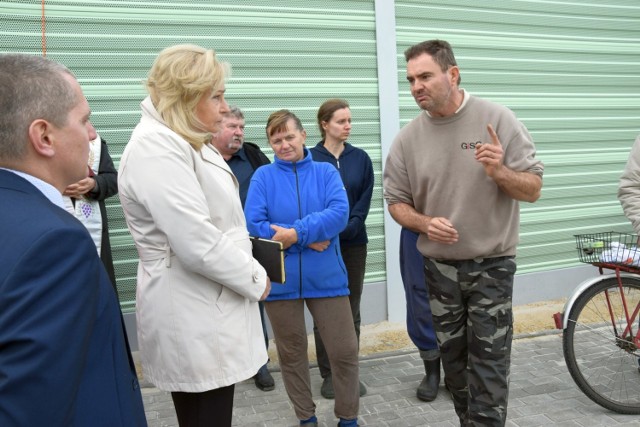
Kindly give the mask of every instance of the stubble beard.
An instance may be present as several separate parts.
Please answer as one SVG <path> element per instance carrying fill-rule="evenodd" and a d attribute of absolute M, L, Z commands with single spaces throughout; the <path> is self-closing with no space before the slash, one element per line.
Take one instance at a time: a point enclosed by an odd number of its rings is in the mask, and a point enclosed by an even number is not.
<path fill-rule="evenodd" d="M 433 97 L 429 97 L 425 100 L 418 104 L 422 110 L 429 112 L 431 114 L 437 114 L 441 110 L 447 106 L 453 92 L 453 89 L 450 85 L 445 95 L 438 100 L 434 99 Z"/>

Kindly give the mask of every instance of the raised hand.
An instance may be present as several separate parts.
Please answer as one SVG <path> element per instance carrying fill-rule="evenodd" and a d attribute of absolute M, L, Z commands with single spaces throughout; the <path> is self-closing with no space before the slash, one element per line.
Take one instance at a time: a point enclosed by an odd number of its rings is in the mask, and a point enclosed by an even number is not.
<path fill-rule="evenodd" d="M 498 170 L 503 166 L 503 159 L 504 153 L 499 139 L 492 125 L 487 125 L 487 129 L 492 141 L 491 143 L 476 144 L 475 156 L 476 160 L 480 162 L 483 166 L 487 175 L 493 178 Z"/>

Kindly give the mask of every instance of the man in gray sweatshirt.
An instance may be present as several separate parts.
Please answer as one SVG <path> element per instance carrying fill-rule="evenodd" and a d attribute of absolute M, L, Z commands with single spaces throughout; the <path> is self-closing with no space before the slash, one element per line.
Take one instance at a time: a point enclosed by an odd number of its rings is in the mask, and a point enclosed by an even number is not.
<path fill-rule="evenodd" d="M 413 97 L 423 112 L 400 131 L 391 147 L 384 170 L 384 195 L 390 214 L 401 225 L 420 233 L 418 248 L 424 257 L 426 281 L 446 382 L 462 425 L 503 426 L 506 420 L 512 329 L 512 297 L 513 279 L 516 269 L 515 256 L 519 235 L 519 201 L 535 202 L 539 197 L 542 185 L 543 164 L 535 158 L 535 146 L 526 128 L 508 108 L 473 96 L 459 88 L 460 72 L 450 45 L 445 41 L 430 39 L 406 50 L 407 77 Z"/>
<path fill-rule="evenodd" d="M 640 136 L 638 136 L 630 152 L 626 166 L 620 179 L 618 191 L 618 198 L 622 206 L 625 215 L 631 222 L 635 232 L 640 236 Z"/>
<path fill-rule="evenodd" d="M 638 240 L 638 246 L 640 246 L 640 136 L 638 136 L 635 141 L 630 152 L 623 174 L 621 175 L 618 190 L 618 198 L 622 206 L 624 214 L 631 222 L 635 233 L 639 235 Z M 640 358 L 638 362 L 640 372 Z"/>

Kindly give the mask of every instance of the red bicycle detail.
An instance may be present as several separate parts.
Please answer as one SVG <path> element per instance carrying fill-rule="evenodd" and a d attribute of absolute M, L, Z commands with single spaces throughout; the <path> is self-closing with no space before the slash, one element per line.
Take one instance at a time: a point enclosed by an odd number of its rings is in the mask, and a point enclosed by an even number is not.
<path fill-rule="evenodd" d="M 577 385 L 591 400 L 608 409 L 623 414 L 640 414 L 640 318 L 640 250 L 636 247 L 638 235 L 609 232 L 604 233 L 577 235 L 576 239 L 580 260 L 598 267 L 600 275 L 580 284 L 569 299 L 561 316 L 556 315 L 556 321 L 563 330 L 563 351 L 568 370 Z"/>

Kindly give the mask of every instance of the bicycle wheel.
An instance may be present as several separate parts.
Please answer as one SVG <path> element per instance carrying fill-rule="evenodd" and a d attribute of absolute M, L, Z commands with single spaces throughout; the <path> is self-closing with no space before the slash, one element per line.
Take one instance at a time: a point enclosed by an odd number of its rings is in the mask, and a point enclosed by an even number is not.
<path fill-rule="evenodd" d="M 630 317 L 640 302 L 640 279 L 632 278 L 622 278 L 622 292 L 618 287 L 617 278 L 605 279 L 586 290 L 576 301 L 569 314 L 569 321 L 563 336 L 563 350 L 568 369 L 573 379 L 586 396 L 603 407 L 622 414 L 640 414 L 640 377 L 639 364 L 640 352 L 630 336 L 622 336 L 627 324 L 621 297 L 621 291 L 626 301 Z M 637 335 L 638 327 L 637 316 L 632 325 L 632 333 Z"/>

